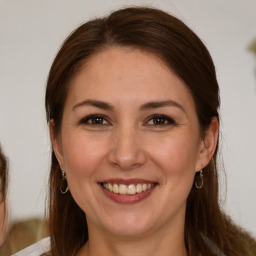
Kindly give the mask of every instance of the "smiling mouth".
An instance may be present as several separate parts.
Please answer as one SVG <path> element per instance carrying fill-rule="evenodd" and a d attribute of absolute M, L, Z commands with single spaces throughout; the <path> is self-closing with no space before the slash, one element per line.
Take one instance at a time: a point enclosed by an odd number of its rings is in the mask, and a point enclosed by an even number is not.
<path fill-rule="evenodd" d="M 133 195 L 142 193 L 152 189 L 153 188 L 158 184 L 156 183 L 147 183 L 129 184 L 119 184 L 107 182 L 103 182 L 102 184 L 101 182 L 101 186 L 108 191 L 109 191 L 115 194 L 126 195 Z"/>

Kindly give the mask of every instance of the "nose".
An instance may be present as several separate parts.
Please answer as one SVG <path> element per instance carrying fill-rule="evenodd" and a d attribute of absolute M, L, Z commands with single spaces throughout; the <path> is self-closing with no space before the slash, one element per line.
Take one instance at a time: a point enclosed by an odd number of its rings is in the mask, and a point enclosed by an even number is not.
<path fill-rule="evenodd" d="M 109 160 L 111 164 L 117 166 L 123 170 L 131 170 L 139 167 L 143 165 L 146 161 L 146 154 L 143 148 L 142 138 L 142 134 L 140 134 L 140 131 L 136 131 L 136 128 L 129 127 L 116 129 L 115 133 L 113 133 L 111 149 L 109 153 Z"/>

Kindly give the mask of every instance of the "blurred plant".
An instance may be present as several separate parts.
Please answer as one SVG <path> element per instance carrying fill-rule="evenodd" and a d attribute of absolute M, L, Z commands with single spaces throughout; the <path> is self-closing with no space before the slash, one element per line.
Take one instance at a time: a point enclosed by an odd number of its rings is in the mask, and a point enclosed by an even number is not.
<path fill-rule="evenodd" d="M 248 50 L 252 52 L 255 56 L 256 58 L 256 39 L 249 45 Z M 256 74 L 256 66 L 255 68 L 255 76 Z"/>
<path fill-rule="evenodd" d="M 256 38 L 249 46 L 248 48 L 250 52 L 251 50 L 256 56 Z"/>
<path fill-rule="evenodd" d="M 5 243 L 1 246 L 0 251 L 0 256 L 4 256 L 11 255 L 23 249 L 28 246 L 37 242 L 43 238 L 48 236 L 47 225 L 47 221 L 44 219 L 39 218 L 35 217 L 37 218 L 30 218 L 22 220 L 15 221 L 12 225 L 8 233 Z"/>

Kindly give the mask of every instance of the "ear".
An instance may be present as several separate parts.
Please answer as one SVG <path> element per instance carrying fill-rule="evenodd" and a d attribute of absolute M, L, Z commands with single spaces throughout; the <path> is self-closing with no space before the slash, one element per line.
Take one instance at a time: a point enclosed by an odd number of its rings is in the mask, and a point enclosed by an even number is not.
<path fill-rule="evenodd" d="M 62 149 L 61 137 L 56 135 L 54 127 L 55 127 L 55 123 L 53 119 L 51 119 L 49 123 L 50 139 L 51 139 L 52 147 L 59 164 L 61 169 L 64 163 L 64 159 Z"/>
<path fill-rule="evenodd" d="M 213 117 L 211 121 L 211 123 L 206 131 L 205 130 L 205 135 L 203 139 L 201 140 L 199 148 L 199 152 L 196 164 L 195 171 L 197 172 L 201 170 L 206 166 L 207 166 L 213 156 L 217 146 L 219 130 L 219 122 L 217 118 L 218 117 Z"/>

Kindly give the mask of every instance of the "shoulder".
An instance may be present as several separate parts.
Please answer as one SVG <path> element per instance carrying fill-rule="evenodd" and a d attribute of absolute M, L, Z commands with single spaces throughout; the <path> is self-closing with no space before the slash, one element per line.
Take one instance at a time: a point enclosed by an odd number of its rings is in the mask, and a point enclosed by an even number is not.
<path fill-rule="evenodd" d="M 50 237 L 47 237 L 32 245 L 12 255 L 13 256 L 40 256 L 40 255 L 49 251 L 50 251 Z"/>

